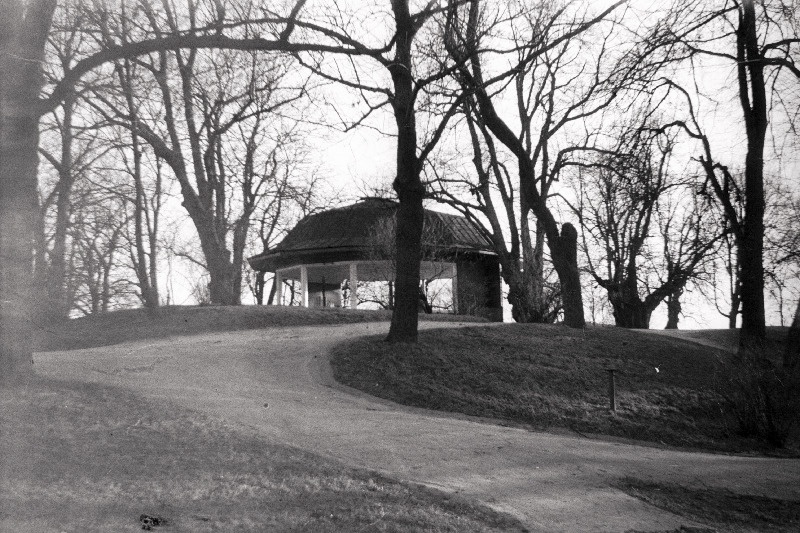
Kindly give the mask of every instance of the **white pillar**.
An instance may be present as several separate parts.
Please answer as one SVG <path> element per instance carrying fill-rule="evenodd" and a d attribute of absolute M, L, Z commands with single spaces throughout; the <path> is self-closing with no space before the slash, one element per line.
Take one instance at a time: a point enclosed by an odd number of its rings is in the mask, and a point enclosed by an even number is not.
<path fill-rule="evenodd" d="M 301 280 L 300 278 L 301 288 L 301 305 L 304 307 L 308 307 L 308 282 L 307 267 L 303 264 L 300 268 Z"/>
<path fill-rule="evenodd" d="M 350 289 L 350 309 L 356 309 L 358 304 L 357 291 L 358 278 L 357 267 L 357 263 L 351 263 L 349 267 L 349 281 L 348 281 Z"/>
<path fill-rule="evenodd" d="M 452 284 L 452 298 L 454 313 L 457 314 L 459 313 L 458 300 L 458 275 L 456 263 L 452 263 L 452 279 L 451 277 Z"/>
<path fill-rule="evenodd" d="M 275 284 L 275 299 L 273 303 L 278 306 L 282 305 L 282 301 L 283 293 L 282 295 L 283 280 L 282 276 L 280 272 L 276 270 L 273 283 Z"/>

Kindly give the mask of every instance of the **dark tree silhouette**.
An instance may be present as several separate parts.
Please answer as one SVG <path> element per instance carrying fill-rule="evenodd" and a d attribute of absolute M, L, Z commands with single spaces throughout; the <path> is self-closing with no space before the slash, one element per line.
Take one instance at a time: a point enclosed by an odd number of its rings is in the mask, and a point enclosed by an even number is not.
<path fill-rule="evenodd" d="M 493 84 L 508 77 L 514 72 L 551 50 L 574 38 L 604 19 L 623 2 L 618 2 L 593 17 L 581 21 L 554 38 L 543 42 L 536 39 L 526 45 L 524 57 L 510 70 L 494 79 L 485 79 L 483 60 L 480 51 L 483 45 L 481 41 L 485 25 L 481 19 L 482 4 L 477 0 L 466 2 L 450 1 L 449 6 L 445 40 L 448 51 L 458 67 L 458 77 L 464 92 L 474 97 L 476 114 L 489 132 L 512 153 L 518 165 L 521 197 L 542 227 L 550 250 L 551 259 L 560 281 L 565 323 L 571 327 L 581 328 L 585 326 L 579 269 L 577 261 L 577 231 L 572 224 L 566 223 L 560 226 L 547 203 L 547 194 L 543 195 L 539 188 L 540 182 L 535 164 L 526 148 L 524 137 L 516 135 L 498 112 L 489 89 Z M 543 23 L 555 24 L 557 19 L 552 17 Z M 540 183 L 546 188 L 547 178 Z"/>

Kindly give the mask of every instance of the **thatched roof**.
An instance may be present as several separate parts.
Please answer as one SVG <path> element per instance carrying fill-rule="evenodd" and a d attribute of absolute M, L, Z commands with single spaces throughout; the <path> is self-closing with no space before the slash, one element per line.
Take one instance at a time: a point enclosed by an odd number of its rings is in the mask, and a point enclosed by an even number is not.
<path fill-rule="evenodd" d="M 367 258 L 369 254 L 374 254 L 376 236 L 394 227 L 394 222 L 399 203 L 389 199 L 367 198 L 355 204 L 310 215 L 301 220 L 276 247 L 248 259 L 253 269 L 270 271 L 295 264 L 318 262 L 344 261 Z M 447 253 L 467 253 L 494 254 L 490 241 L 473 227 L 464 217 L 425 209 L 425 230 L 423 234 L 423 247 Z"/>

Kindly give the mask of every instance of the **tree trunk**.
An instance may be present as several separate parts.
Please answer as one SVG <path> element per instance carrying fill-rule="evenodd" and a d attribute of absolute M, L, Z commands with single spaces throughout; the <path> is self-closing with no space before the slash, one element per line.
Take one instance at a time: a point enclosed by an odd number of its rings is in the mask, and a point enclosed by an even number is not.
<path fill-rule="evenodd" d="M 131 148 L 133 155 L 133 176 L 135 192 L 134 211 L 135 270 L 143 304 L 148 309 L 156 309 L 159 305 L 159 299 L 156 270 L 157 259 L 155 241 L 157 232 L 144 220 L 147 208 L 142 173 L 142 150 L 139 136 L 135 128 L 130 128 Z M 126 60 L 120 75 L 127 106 L 133 123 L 138 123 L 138 109 L 135 103 L 130 82 L 132 77 L 131 62 Z M 145 226 L 147 226 L 147 232 L 149 240 L 149 265 L 148 263 L 147 248 L 144 241 Z M 160 164 L 158 164 L 157 189 L 157 194 L 160 194 Z M 156 209 L 153 214 L 153 226 L 157 228 L 158 213 Z"/>
<path fill-rule="evenodd" d="M 728 329 L 737 329 L 737 319 L 740 312 L 740 303 L 739 292 L 737 288 L 737 291 L 731 294 L 731 298 L 730 311 L 728 317 Z"/>
<path fill-rule="evenodd" d="M 70 311 L 71 303 L 66 300 L 66 244 L 72 208 L 71 196 L 75 178 L 72 161 L 72 149 L 73 141 L 72 120 L 74 112 L 75 99 L 73 95 L 68 95 L 63 104 L 63 122 L 61 126 L 61 156 L 58 171 L 56 210 L 56 220 L 46 284 L 47 299 L 46 308 L 42 315 L 51 320 L 67 318 Z"/>
<path fill-rule="evenodd" d="M 543 294 L 537 291 L 536 281 L 513 267 L 507 269 L 504 265 L 502 270 L 503 278 L 509 287 L 507 300 L 511 305 L 512 318 L 518 323 L 551 323 L 552 310 L 548 306 Z"/>
<path fill-rule="evenodd" d="M 264 305 L 264 291 L 266 284 L 266 271 L 256 271 L 255 278 L 254 286 L 254 290 L 253 290 L 256 302 L 256 305 Z"/>
<path fill-rule="evenodd" d="M 655 308 L 657 304 L 649 304 L 639 298 L 636 277 L 626 279 L 624 283 L 608 287 L 608 298 L 613 310 L 613 314 L 616 326 L 633 329 L 649 329 L 649 324 L 652 312 Z"/>
<path fill-rule="evenodd" d="M 32 374 L 32 309 L 31 294 L 34 238 L 37 210 L 37 183 L 39 128 L 38 98 L 43 82 L 41 68 L 44 58 L 44 48 L 52 19 L 55 2 L 43 0 L 18 1 L 4 2 L 0 17 L 0 382 L 15 382 Z"/>
<path fill-rule="evenodd" d="M 678 329 L 678 325 L 682 308 L 680 298 L 683 290 L 679 290 L 670 295 L 667 300 L 667 310 L 668 320 L 665 329 Z"/>
<path fill-rule="evenodd" d="M 218 305 L 241 305 L 241 300 L 240 285 L 237 284 L 236 270 L 231 263 L 229 258 L 230 254 L 225 250 L 215 251 L 213 255 L 208 253 L 205 254 L 208 262 L 207 266 L 209 274 L 209 289 L 210 303 Z"/>
<path fill-rule="evenodd" d="M 793 321 L 789 329 L 786 344 L 786 351 L 784 355 L 784 359 L 783 364 L 785 368 L 791 368 L 795 366 L 800 358 L 800 302 L 799 300 L 794 316 Z"/>
<path fill-rule="evenodd" d="M 400 198 L 400 205 L 397 213 L 395 303 L 390 329 L 387 339 L 390 342 L 416 342 L 418 335 L 418 313 L 421 247 L 421 238 L 424 215 L 421 191 L 408 190 L 405 184 L 400 184 L 399 175 L 395 187 Z"/>
<path fill-rule="evenodd" d="M 416 153 L 417 140 L 412 73 L 411 48 L 415 34 L 414 21 L 410 15 L 408 1 L 397 1 L 392 3 L 396 23 L 395 60 L 389 68 L 393 80 L 394 92 L 392 103 L 397 130 L 397 173 L 393 186 L 399 198 L 396 228 L 395 304 L 387 341 L 394 343 L 401 342 L 416 342 L 418 337 L 418 311 L 421 251 L 421 241 L 424 219 L 423 197 L 425 188 L 420 179 L 421 166 Z"/>
<path fill-rule="evenodd" d="M 552 260 L 561 284 L 564 312 L 564 325 L 575 328 L 585 328 L 585 321 L 582 297 L 582 289 L 580 281 L 580 272 L 577 260 L 577 231 L 571 223 L 564 223 L 561 229 L 561 235 L 557 238 L 549 239 Z"/>
<path fill-rule="evenodd" d="M 745 164 L 745 212 L 741 238 L 738 244 L 741 281 L 742 325 L 740 336 L 740 350 L 756 349 L 763 344 L 766 335 L 765 322 L 763 251 L 765 202 L 763 181 L 764 147 L 768 120 L 763 58 L 758 44 L 757 23 L 753 1 L 745 0 L 742 4 L 740 26 L 737 32 L 738 50 L 740 62 L 738 66 L 739 96 L 743 111 L 748 142 L 748 149 Z"/>
<path fill-rule="evenodd" d="M 648 329 L 652 311 L 640 301 L 638 298 L 616 298 L 611 302 L 616 326 L 633 329 Z"/>

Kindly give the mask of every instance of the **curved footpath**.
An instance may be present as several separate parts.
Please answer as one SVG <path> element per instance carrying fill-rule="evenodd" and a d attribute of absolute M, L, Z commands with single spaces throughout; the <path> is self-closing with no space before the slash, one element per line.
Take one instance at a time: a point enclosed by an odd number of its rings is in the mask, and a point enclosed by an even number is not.
<path fill-rule="evenodd" d="M 350 336 L 386 333 L 387 322 L 344 325 L 238 331 L 124 344 L 84 350 L 35 354 L 35 371 L 48 377 L 96 382 L 125 387 L 149 398 L 165 399 L 222 419 L 241 430 L 338 459 L 347 464 L 383 472 L 391 476 L 474 497 L 520 518 L 533 531 L 663 531 L 696 524 L 633 499 L 612 486 L 618 479 L 625 476 L 697 487 L 724 487 L 739 493 L 800 500 L 800 460 L 744 457 L 667 450 L 502 427 L 457 416 L 404 407 L 335 384 L 331 378 L 327 355 L 334 344 Z M 448 327 L 440 322 L 423 327 Z"/>

